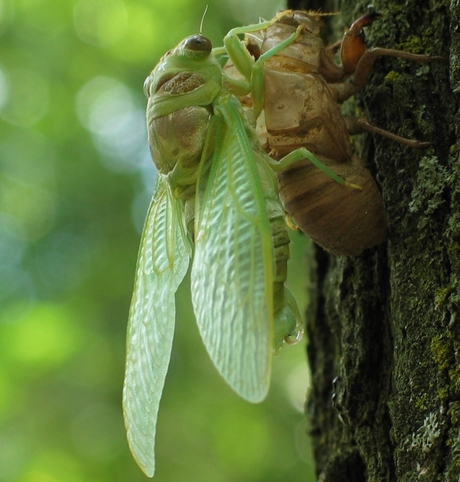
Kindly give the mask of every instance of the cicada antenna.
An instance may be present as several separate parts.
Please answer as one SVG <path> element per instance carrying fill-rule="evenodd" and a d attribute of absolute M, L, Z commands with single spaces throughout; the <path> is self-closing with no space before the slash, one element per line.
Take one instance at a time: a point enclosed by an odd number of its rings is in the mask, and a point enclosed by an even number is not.
<path fill-rule="evenodd" d="M 208 10 L 209 5 L 206 5 L 204 12 L 202 16 L 202 17 L 200 25 L 200 35 L 202 35 L 203 25 L 206 14 Z"/>

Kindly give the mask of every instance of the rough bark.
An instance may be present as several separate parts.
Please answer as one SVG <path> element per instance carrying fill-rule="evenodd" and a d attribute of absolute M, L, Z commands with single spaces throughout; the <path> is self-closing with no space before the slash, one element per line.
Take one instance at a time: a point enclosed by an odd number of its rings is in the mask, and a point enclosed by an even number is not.
<path fill-rule="evenodd" d="M 368 86 L 356 99 L 357 104 L 373 124 L 403 136 L 433 142 L 431 147 L 414 150 L 377 136 L 367 136 L 361 154 L 379 182 L 388 215 L 389 229 L 388 242 L 355 258 L 331 256 L 317 248 L 315 260 L 310 260 L 312 284 L 311 303 L 307 324 L 309 340 L 308 357 L 312 374 L 312 386 L 307 405 L 319 480 L 323 482 L 438 481 L 458 482 L 460 475 L 460 186 L 458 93 L 460 89 L 460 1 L 423 1 L 407 0 L 373 4 L 385 15 L 369 29 L 367 37 L 370 45 L 445 56 L 448 62 L 422 65 L 392 58 L 382 58 L 377 61 Z M 342 26 L 350 23 L 366 10 L 368 2 L 338 2 L 322 6 L 322 11 L 341 11 Z M 337 30 L 341 21 L 333 19 Z"/>

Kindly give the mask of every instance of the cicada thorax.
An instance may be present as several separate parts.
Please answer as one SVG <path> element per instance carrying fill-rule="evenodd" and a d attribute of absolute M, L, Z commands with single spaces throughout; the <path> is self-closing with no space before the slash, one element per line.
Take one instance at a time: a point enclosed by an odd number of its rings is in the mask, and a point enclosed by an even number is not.
<path fill-rule="evenodd" d="M 211 109 L 206 106 L 190 105 L 173 111 L 165 115 L 160 116 L 150 115 L 148 107 L 147 113 L 149 145 L 152 158 L 159 173 L 168 176 L 168 182 L 172 189 L 175 196 L 181 198 L 184 190 L 196 183 L 198 169 L 211 117 Z M 155 106 L 164 99 L 171 100 L 178 99 L 200 88 L 206 81 L 199 73 L 181 71 L 174 75 L 167 73 L 157 83 L 149 98 Z"/>
<path fill-rule="evenodd" d="M 206 131 L 211 115 L 206 108 L 198 106 L 189 106 L 153 120 L 149 125 L 149 133 L 152 140 L 150 147 L 151 154 L 159 173 L 167 176 L 173 189 L 183 187 L 194 184 L 206 136 Z M 167 156 L 163 155 L 167 151 Z"/>
<path fill-rule="evenodd" d="M 320 58 L 324 54 L 322 40 L 318 37 L 319 23 L 318 18 L 305 14 L 285 18 L 268 29 L 261 49 L 262 54 L 294 33 L 300 22 L 306 27 L 298 40 L 265 62 L 265 124 L 268 135 L 268 149 L 276 160 L 300 147 L 304 147 L 316 155 L 322 162 L 347 181 L 362 186 L 360 191 L 337 183 L 307 160 L 295 164 L 279 175 L 280 193 L 287 212 L 299 227 L 317 243 L 334 254 L 358 255 L 365 249 L 381 243 L 386 239 L 386 217 L 382 199 L 377 185 L 361 160 L 353 155 L 347 126 L 338 106 L 335 88 L 326 82 L 320 72 Z"/>
<path fill-rule="evenodd" d="M 206 84 L 206 80 L 200 73 L 179 71 L 174 73 L 165 72 L 149 90 L 149 81 L 155 77 L 151 76 L 147 79 L 145 88 L 149 95 L 149 105 L 147 109 L 147 121 L 150 153 L 159 174 L 166 177 L 173 196 L 182 200 L 184 204 L 186 226 L 193 239 L 193 233 L 195 210 L 194 211 L 196 188 L 198 171 L 206 141 L 209 137 L 208 132 L 212 114 L 211 102 L 207 105 L 190 105 L 173 111 L 161 116 L 151 115 L 150 102 L 155 106 L 165 98 L 172 102 L 175 98 L 179 99 L 191 94 Z M 207 149 L 212 151 L 212 147 L 208 142 Z"/>
<path fill-rule="evenodd" d="M 189 106 L 158 118 L 151 122 L 149 126 L 149 134 L 152 140 L 150 147 L 152 158 L 168 161 L 164 163 L 154 162 L 160 174 L 167 175 L 169 185 L 174 197 L 180 198 L 184 202 L 185 208 L 185 220 L 189 231 L 193 236 L 194 209 L 197 174 L 207 134 L 207 130 L 211 115 L 205 107 L 195 106 Z"/>

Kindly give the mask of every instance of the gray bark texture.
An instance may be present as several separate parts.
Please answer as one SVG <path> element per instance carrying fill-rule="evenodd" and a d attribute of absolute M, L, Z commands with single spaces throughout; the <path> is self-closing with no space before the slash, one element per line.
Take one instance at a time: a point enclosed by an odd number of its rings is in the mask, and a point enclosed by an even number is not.
<path fill-rule="evenodd" d="M 375 125 L 404 137 L 433 142 L 429 148 L 412 149 L 376 135 L 365 137 L 363 149 L 359 152 L 379 184 L 388 216 L 389 229 L 388 242 L 355 258 L 329 255 L 318 248 L 311 262 L 311 302 L 307 323 L 309 364 L 312 374 L 312 386 L 306 407 L 314 447 L 318 480 L 322 482 L 439 481 L 458 482 L 460 478 L 460 162 L 459 158 L 460 28 L 460 0 L 374 2 L 375 9 L 385 15 L 366 31 L 368 45 L 444 56 L 447 62 L 424 65 L 388 57 L 378 59 L 367 87 L 354 99 L 358 109 Z M 324 12 L 342 12 L 330 21 L 329 31 L 336 33 L 364 13 L 369 2 L 339 1 L 315 5 L 307 4 L 306 9 L 319 8 Z"/>

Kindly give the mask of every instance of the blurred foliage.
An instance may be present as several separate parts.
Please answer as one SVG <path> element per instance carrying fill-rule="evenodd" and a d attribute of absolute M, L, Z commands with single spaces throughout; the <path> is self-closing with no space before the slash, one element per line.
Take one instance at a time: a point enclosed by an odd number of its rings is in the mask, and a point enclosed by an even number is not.
<path fill-rule="evenodd" d="M 127 448 L 121 412 L 125 333 L 140 232 L 153 186 L 154 170 L 148 153 L 144 121 L 145 101 L 141 89 L 145 78 L 162 54 L 198 29 L 206 2 L 190 0 L 159 1 L 151 0 L 0 0 L 0 482 L 119 482 L 147 480 L 135 464 Z M 304 360 L 304 343 L 283 349 L 275 361 L 273 386 L 267 402 L 253 406 L 239 399 L 218 376 L 203 348 L 191 312 L 188 286 L 184 283 L 178 295 L 178 327 L 160 415 L 157 439 L 157 481 L 305 481 L 312 471 L 302 407 L 308 378 Z M 272 2 L 262 5 L 211 1 L 203 32 L 217 45 L 231 27 L 271 16 L 280 5 Z M 295 236 L 298 242 L 293 277 L 304 280 L 302 261 L 304 245 L 301 236 Z M 292 287 L 301 296 L 306 290 L 302 284 Z"/>

